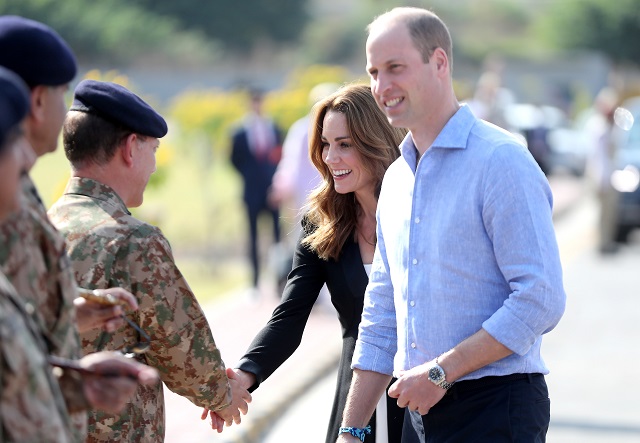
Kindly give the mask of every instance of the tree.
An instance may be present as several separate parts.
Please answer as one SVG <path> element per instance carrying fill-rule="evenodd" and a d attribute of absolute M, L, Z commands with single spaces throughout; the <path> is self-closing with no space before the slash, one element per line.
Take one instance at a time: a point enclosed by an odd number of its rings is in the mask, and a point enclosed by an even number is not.
<path fill-rule="evenodd" d="M 571 49 L 583 49 L 599 51 L 610 57 L 614 62 L 640 64 L 640 45 L 636 42 L 640 41 L 640 0 L 583 0 L 578 1 L 555 2 L 550 7 L 549 11 L 541 19 L 541 33 L 550 37 L 552 41 L 564 48 Z"/>
<path fill-rule="evenodd" d="M 144 59 L 168 58 L 174 63 L 188 63 L 192 61 L 213 59 L 216 49 L 214 44 L 195 32 L 182 30 L 176 20 L 151 13 L 140 6 L 132 4 L 126 0 L 66 0 L 62 1 L 50 0 L 0 0 L 0 14 L 15 14 L 42 22 L 54 28 L 70 45 L 80 59 L 93 61 L 97 60 L 120 63 Z"/>
<path fill-rule="evenodd" d="M 278 43 L 290 43 L 297 40 L 310 18 L 306 8 L 307 0 L 245 0 L 232 2 L 222 1 L 183 0 L 179 1 L 171 0 L 133 0 L 133 2 L 157 14 L 177 19 L 184 28 L 195 29 L 222 43 L 224 47 L 233 50 L 249 51 L 258 41 L 265 39 Z"/>

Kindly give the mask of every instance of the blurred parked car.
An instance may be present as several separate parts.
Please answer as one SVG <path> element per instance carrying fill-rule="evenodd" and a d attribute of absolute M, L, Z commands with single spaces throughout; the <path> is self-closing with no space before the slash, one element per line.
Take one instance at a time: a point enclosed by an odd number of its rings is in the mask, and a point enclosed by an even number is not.
<path fill-rule="evenodd" d="M 505 119 L 509 130 L 522 138 L 534 158 L 544 173 L 548 174 L 565 171 L 577 176 L 584 175 L 589 146 L 588 136 L 581 130 L 572 128 L 563 111 L 553 106 L 539 106 L 521 103 L 508 106 L 505 111 Z"/>
<path fill-rule="evenodd" d="M 629 234 L 633 229 L 640 227 L 640 96 L 625 101 L 615 112 L 614 117 L 615 124 L 612 135 L 613 148 L 613 170 L 611 174 L 611 186 L 617 194 L 617 213 L 615 235 L 615 240 L 619 242 L 626 242 Z"/>

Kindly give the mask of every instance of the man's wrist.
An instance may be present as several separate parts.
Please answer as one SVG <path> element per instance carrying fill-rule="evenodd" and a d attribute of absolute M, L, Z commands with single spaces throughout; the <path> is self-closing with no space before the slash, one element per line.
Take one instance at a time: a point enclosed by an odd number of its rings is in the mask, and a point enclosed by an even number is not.
<path fill-rule="evenodd" d="M 427 375 L 430 382 L 443 389 L 446 390 L 450 389 L 454 383 L 447 381 L 447 376 L 445 370 L 441 367 L 437 357 L 432 363 L 430 363 L 427 369 Z"/>

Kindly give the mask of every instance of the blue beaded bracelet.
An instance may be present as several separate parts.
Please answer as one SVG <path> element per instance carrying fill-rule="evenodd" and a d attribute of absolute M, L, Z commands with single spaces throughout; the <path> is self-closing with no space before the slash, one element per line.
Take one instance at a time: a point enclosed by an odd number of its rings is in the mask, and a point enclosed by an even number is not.
<path fill-rule="evenodd" d="M 357 438 L 364 443 L 366 434 L 371 434 L 371 426 L 369 425 L 364 428 L 346 427 L 340 427 L 337 435 L 344 433 L 348 433 Z"/>

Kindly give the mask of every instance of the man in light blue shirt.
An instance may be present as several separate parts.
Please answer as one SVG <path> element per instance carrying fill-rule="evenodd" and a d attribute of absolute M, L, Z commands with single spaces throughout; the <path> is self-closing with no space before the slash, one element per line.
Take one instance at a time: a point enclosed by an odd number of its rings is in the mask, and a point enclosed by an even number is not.
<path fill-rule="evenodd" d="M 561 265 L 551 217 L 552 197 L 548 182 L 525 147 L 506 131 L 475 118 L 467 106 L 460 106 L 453 91 L 451 73 L 451 39 L 445 24 L 431 12 L 415 8 L 397 8 L 381 16 L 370 25 L 367 46 L 367 68 L 374 97 L 393 125 L 411 130 L 401 145 L 402 156 L 387 170 L 378 204 L 377 246 L 353 362 L 354 376 L 338 442 L 355 441 L 393 373 L 399 379 L 388 392 L 411 411 L 404 427 L 412 426 L 423 441 L 470 442 L 544 442 L 548 426 L 550 405 L 544 376 L 548 371 L 540 355 L 541 336 L 555 327 L 564 312 L 565 301 Z"/>

